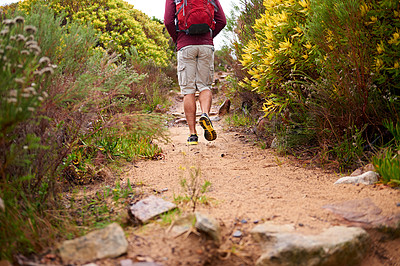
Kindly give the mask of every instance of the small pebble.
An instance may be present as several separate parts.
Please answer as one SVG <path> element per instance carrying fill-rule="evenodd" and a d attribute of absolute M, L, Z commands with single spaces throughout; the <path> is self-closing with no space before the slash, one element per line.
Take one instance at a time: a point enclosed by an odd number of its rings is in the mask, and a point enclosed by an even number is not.
<path fill-rule="evenodd" d="M 303 227 L 305 225 L 301 223 L 297 224 L 301 227 Z"/>
<path fill-rule="evenodd" d="M 221 154 L 221 157 L 224 157 L 225 155 L 226 154 Z"/>
<path fill-rule="evenodd" d="M 398 207 L 400 207 L 400 202 L 395 205 Z"/>
<path fill-rule="evenodd" d="M 247 220 L 243 219 L 241 221 L 242 224 L 246 224 L 247 222 Z"/>
<path fill-rule="evenodd" d="M 234 232 L 232 236 L 238 238 L 240 238 L 242 236 L 242 232 L 239 230 L 238 230 Z"/>
<path fill-rule="evenodd" d="M 257 220 L 253 221 L 254 224 L 258 224 L 259 222 L 259 220 Z"/>

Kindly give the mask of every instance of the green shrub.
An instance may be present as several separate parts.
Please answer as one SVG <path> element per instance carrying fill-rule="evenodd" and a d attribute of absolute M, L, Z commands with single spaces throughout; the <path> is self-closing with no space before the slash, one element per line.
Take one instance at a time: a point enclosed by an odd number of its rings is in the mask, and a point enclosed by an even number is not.
<path fill-rule="evenodd" d="M 163 24 L 153 20 L 141 12 L 133 8 L 133 6 L 121 0 L 73 1 L 66 2 L 61 0 L 56 0 L 41 2 L 38 0 L 26 0 L 19 3 L 20 8 L 27 11 L 31 10 L 31 5 L 37 2 L 48 6 L 58 13 L 65 12 L 67 16 L 68 20 L 81 23 L 83 25 L 89 24 L 100 33 L 98 44 L 100 49 L 108 50 L 110 49 L 124 56 L 131 47 L 135 47 L 140 58 L 147 61 L 151 60 L 160 66 L 167 66 L 172 52 L 169 48 L 168 39 L 163 32 Z"/>
<path fill-rule="evenodd" d="M 296 77 L 289 77 L 293 70 L 301 71 L 308 76 L 315 76 L 314 62 L 317 54 L 314 47 L 307 39 L 304 33 L 306 18 L 309 11 L 309 3 L 306 1 L 293 2 L 288 0 L 286 1 L 273 1 L 263 2 L 266 10 L 254 24 L 255 38 L 249 41 L 247 45 L 244 49 L 241 62 L 247 70 L 251 77 L 250 79 L 245 78 L 241 85 L 246 88 L 256 91 L 263 96 L 267 96 L 270 92 L 281 93 L 285 97 L 287 93 L 280 87 L 282 83 Z"/>
<path fill-rule="evenodd" d="M 25 20 L 34 25 L 37 30 L 35 34 L 27 34 L 22 23 L 10 25 L 14 20 L 2 21 L 0 32 L 1 59 L 0 76 L 1 109 L 0 126 L 0 196 L 5 202 L 5 211 L 0 211 L 0 223 L 8 230 L 0 230 L 0 257 L 12 260 L 13 254 L 37 252 L 68 236 L 67 231 L 74 235 L 78 234 L 77 230 L 71 228 L 70 210 L 65 211 L 59 191 L 66 185 L 60 177 L 70 170 L 82 175 L 95 175 L 102 166 L 93 167 L 94 161 L 100 157 L 105 159 L 101 164 L 120 158 L 131 160 L 133 158 L 153 158 L 160 154 L 162 150 L 151 140 L 164 138 L 162 118 L 138 113 L 123 115 L 119 112 L 128 110 L 135 101 L 135 88 L 146 76 L 138 73 L 115 53 L 94 50 L 97 35 L 93 28 L 65 20 L 63 15 L 59 16 L 46 6 L 38 4 L 29 9 L 29 14 L 24 14 Z M 29 32 L 35 27 L 25 27 Z"/>
<path fill-rule="evenodd" d="M 400 186 L 400 127 L 400 123 L 396 123 L 385 121 L 384 124 L 391 134 L 392 134 L 393 138 L 390 144 L 390 146 L 383 150 L 383 151 L 372 158 L 372 161 L 377 171 L 380 175 L 383 183 L 386 184 L 390 184 L 396 186 Z"/>
<path fill-rule="evenodd" d="M 59 213 L 50 216 L 45 210 L 51 210 L 54 206 L 54 191 L 55 181 L 48 176 L 54 173 L 57 162 L 49 160 L 53 156 L 48 154 L 51 148 L 46 141 L 41 139 L 39 128 L 44 128 L 48 120 L 39 115 L 48 96 L 47 80 L 54 71 L 54 67 L 48 57 L 42 57 L 42 50 L 36 39 L 37 27 L 25 24 L 23 17 L 19 16 L 14 19 L 3 19 L 0 28 L 0 100 L 1 104 L 0 117 L 0 196 L 5 202 L 5 211 L 0 211 L 0 221 L 5 230 L 1 230 L 0 239 L 1 250 L 0 257 L 10 259 L 16 250 L 23 252 L 30 252 L 52 242 L 57 234 L 53 228 L 59 228 L 62 223 L 57 221 Z M 51 130 L 46 130 L 48 139 L 52 139 Z M 53 227 L 48 226 L 50 222 L 54 222 Z M 44 240 L 44 236 L 54 236 Z"/>
<path fill-rule="evenodd" d="M 243 113 L 234 113 L 226 117 L 226 121 L 229 126 L 238 127 L 245 127 L 250 128 L 252 127 L 256 124 L 257 120 L 252 117 Z"/>
<path fill-rule="evenodd" d="M 377 172 L 380 174 L 381 180 L 384 184 L 389 184 L 395 186 L 400 186 L 400 158 L 398 152 L 394 152 L 390 149 L 388 149 L 380 155 L 373 157 L 373 163 Z"/>
<path fill-rule="evenodd" d="M 48 57 L 40 57 L 41 53 L 41 49 L 33 34 L 38 30 L 30 25 L 25 25 L 24 18 L 19 16 L 15 19 L 9 19 L 3 20 L 0 30 L 0 74 L 1 78 L 0 83 L 1 94 L 0 101 L 2 107 L 0 110 L 0 139 L 5 138 L 7 133 L 13 129 L 19 122 L 27 120 L 48 95 L 46 91 L 39 87 L 40 82 L 45 79 L 47 74 L 51 74 L 55 71 Z"/>
<path fill-rule="evenodd" d="M 316 143 L 323 154 L 326 151 L 330 158 L 348 166 L 359 160 L 362 147 L 352 148 L 347 130 L 357 130 L 360 144 L 374 140 L 380 133 L 383 118 L 395 121 L 398 116 L 398 106 L 400 102 L 398 86 L 398 51 L 397 46 L 399 42 L 399 2 L 392 0 L 382 2 L 350 0 L 339 2 L 331 0 L 297 1 L 283 0 L 285 1 L 263 1 L 267 11 L 254 23 L 254 38 L 245 45 L 241 61 L 250 76 L 239 84 L 245 89 L 255 91 L 265 99 L 263 110 L 267 116 L 280 115 L 286 128 L 298 127 L 308 132 L 315 131 Z"/>

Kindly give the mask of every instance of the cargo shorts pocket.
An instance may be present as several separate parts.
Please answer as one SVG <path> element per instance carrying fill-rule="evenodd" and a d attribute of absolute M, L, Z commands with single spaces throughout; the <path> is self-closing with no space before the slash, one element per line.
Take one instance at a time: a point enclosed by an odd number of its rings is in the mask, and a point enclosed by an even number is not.
<path fill-rule="evenodd" d="M 187 79 L 186 66 L 182 65 L 184 66 L 179 66 L 178 71 L 178 81 L 180 86 L 186 86 L 187 84 Z"/>

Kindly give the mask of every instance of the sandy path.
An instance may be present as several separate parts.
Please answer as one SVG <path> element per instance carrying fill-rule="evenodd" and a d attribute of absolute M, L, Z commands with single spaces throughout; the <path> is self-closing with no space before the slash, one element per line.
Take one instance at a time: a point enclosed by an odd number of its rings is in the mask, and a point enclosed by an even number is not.
<path fill-rule="evenodd" d="M 214 122 L 214 126 L 218 134 L 218 138 L 212 142 L 207 142 L 202 135 L 203 131 L 198 125 L 199 139 L 199 146 L 187 146 L 186 141 L 188 134 L 187 126 L 174 126 L 169 129 L 171 142 L 166 144 L 161 144 L 166 158 L 160 161 L 142 161 L 137 163 L 137 167 L 133 168 L 128 175 L 132 182 L 136 183 L 141 182 L 153 190 L 162 191 L 162 197 L 173 202 L 175 196 L 186 194 L 179 183 L 184 173 L 182 167 L 196 166 L 201 169 L 203 179 L 211 182 L 210 191 L 205 194 L 212 204 L 199 206 L 198 210 L 207 213 L 216 218 L 231 232 L 238 226 L 238 221 L 245 219 L 251 227 L 254 223 L 270 220 L 280 224 L 292 223 L 296 225 L 297 230 L 307 233 L 316 233 L 324 229 L 340 223 L 336 216 L 321 207 L 327 204 L 342 202 L 349 200 L 369 198 L 381 209 L 383 215 L 391 216 L 400 212 L 400 208 L 395 205 L 400 202 L 400 191 L 378 185 L 374 186 L 354 185 L 333 185 L 339 177 L 336 173 L 325 172 L 320 169 L 307 169 L 295 166 L 287 158 L 276 155 L 274 151 L 269 149 L 263 150 L 251 142 L 245 142 L 246 137 L 238 133 L 225 131 L 223 127 L 224 121 Z M 389 250 L 387 255 L 393 264 L 381 264 L 385 265 L 400 265 L 400 241 L 388 242 Z M 381 261 L 372 254 L 368 264 L 380 265 Z"/>

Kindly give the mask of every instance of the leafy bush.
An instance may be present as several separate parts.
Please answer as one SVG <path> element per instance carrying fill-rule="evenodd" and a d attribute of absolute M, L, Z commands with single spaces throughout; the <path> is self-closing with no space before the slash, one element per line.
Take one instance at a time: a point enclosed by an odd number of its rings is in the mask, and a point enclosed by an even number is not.
<path fill-rule="evenodd" d="M 385 121 L 385 125 L 393 137 L 393 139 L 389 146 L 377 155 L 373 157 L 373 163 L 377 171 L 380 175 L 383 183 L 386 184 L 390 184 L 396 186 L 400 186 L 400 127 L 400 123 L 395 124 L 392 122 Z"/>
<path fill-rule="evenodd" d="M 160 66 L 167 66 L 172 52 L 169 48 L 168 41 L 169 40 L 163 32 L 163 24 L 153 20 L 141 12 L 137 10 L 131 5 L 121 0 L 74 1 L 51 0 L 53 1 L 39 2 L 42 0 L 27 0 L 19 2 L 19 7 L 24 10 L 29 11 L 34 3 L 38 2 L 42 4 L 46 4 L 58 13 L 66 12 L 67 16 L 67 20 L 72 21 L 79 22 L 83 25 L 89 24 L 100 33 L 98 44 L 99 48 L 106 50 L 113 50 L 124 56 L 131 47 L 135 48 L 140 58 L 147 61 L 151 60 Z"/>
<path fill-rule="evenodd" d="M 58 16 L 45 5 L 39 3 L 32 6 L 28 14 L 18 11 L 32 26 L 25 26 L 22 17 L 2 21 L 0 39 L 1 64 L 0 71 L 1 96 L 0 139 L 0 196 L 5 202 L 5 211 L 0 212 L 0 222 L 7 230 L 0 231 L 0 257 L 12 260 L 13 254 L 36 252 L 52 244 L 55 240 L 66 237 L 66 230 L 73 234 L 78 234 L 77 230 L 71 228 L 71 215 L 63 208 L 60 192 L 66 182 L 59 177 L 66 176 L 66 172 L 71 173 L 71 182 L 77 184 L 88 181 L 90 175 L 96 175 L 104 164 L 115 159 L 152 158 L 161 153 L 160 148 L 151 140 L 164 138 L 161 118 L 135 112 L 128 115 L 121 115 L 133 105 L 142 106 L 130 95 L 137 95 L 134 91 L 138 82 L 143 81 L 146 76 L 137 72 L 116 54 L 94 49 L 98 35 L 92 27 L 65 20 L 63 15 Z"/>
<path fill-rule="evenodd" d="M 375 139 L 381 133 L 382 117 L 392 120 L 397 120 L 399 101 L 397 83 L 398 73 L 398 48 L 399 6 L 399 2 L 391 0 L 377 3 L 373 1 L 345 1 L 338 3 L 332 0 L 304 1 L 293 2 L 294 1 L 263 1 L 267 11 L 254 24 L 255 38 L 245 45 L 241 61 L 250 76 L 239 83 L 245 89 L 255 91 L 265 99 L 263 110 L 266 116 L 273 117 L 281 116 L 284 132 L 291 132 L 290 128 L 297 127 L 308 133 L 310 139 L 316 137 L 320 150 L 342 164 L 349 166 L 359 160 L 364 147 L 363 143 Z M 349 146 L 354 142 L 346 130 L 357 132 L 360 147 L 354 148 Z"/>
<path fill-rule="evenodd" d="M 222 67 L 224 67 L 225 62 L 229 63 L 230 68 L 226 70 L 233 72 L 232 73 L 227 80 L 229 85 L 224 88 L 225 92 L 232 102 L 233 105 L 239 106 L 245 102 L 253 105 L 259 105 L 259 96 L 255 93 L 251 91 L 243 89 L 241 86 L 238 86 L 238 82 L 249 75 L 243 67 L 240 61 L 243 59 L 244 48 L 254 36 L 254 31 L 253 27 L 255 23 L 256 19 L 260 18 L 261 14 L 265 12 L 265 7 L 263 4 L 263 0 L 251 0 L 247 1 L 241 0 L 239 4 L 234 6 L 231 14 L 227 14 L 227 25 L 225 29 L 225 37 L 231 41 L 229 48 L 225 46 L 221 51 L 216 51 L 216 63 Z"/>
<path fill-rule="evenodd" d="M 285 97 L 287 93 L 281 88 L 281 83 L 296 78 L 290 76 L 292 69 L 304 72 L 305 75 L 314 76 L 315 71 L 313 65 L 316 54 L 314 46 L 305 38 L 304 32 L 306 17 L 309 11 L 309 3 L 305 1 L 294 2 L 290 1 L 269 1 L 264 3 L 266 10 L 254 24 L 255 38 L 249 41 L 247 45 L 244 49 L 241 62 L 247 70 L 251 77 L 250 79 L 245 78 L 242 86 L 255 91 L 264 96 L 268 95 L 271 92 L 282 92 Z"/>
<path fill-rule="evenodd" d="M 0 70 L 1 80 L 0 82 L 1 96 L 0 102 L 2 107 L 0 111 L 0 129 L 1 127 L 0 138 L 3 140 L 10 131 L 20 122 L 28 119 L 44 99 L 48 96 L 47 92 L 38 86 L 47 74 L 55 72 L 48 57 L 40 57 L 41 49 L 33 35 L 36 31 L 36 28 L 30 25 L 24 25 L 24 17 L 18 17 L 14 19 L 7 19 L 3 21 L 0 33 L 1 38 L 0 47 L 0 62 L 1 66 Z"/>
<path fill-rule="evenodd" d="M 232 64 L 235 78 L 241 79 L 248 74 L 244 70 L 243 72 L 242 66 L 238 60 L 242 60 L 243 50 L 246 45 L 252 40 L 255 32 L 253 28 L 256 20 L 260 18 L 261 14 L 265 13 L 265 7 L 263 4 L 263 0 L 255 0 L 245 1 L 241 0 L 239 5 L 234 6 L 233 10 L 231 14 L 227 14 L 227 23 L 226 30 L 228 37 L 232 42 L 232 47 L 233 53 L 237 58 L 236 62 Z M 232 35 L 236 37 L 232 39 Z"/>
<path fill-rule="evenodd" d="M 0 221 L 5 230 L 1 230 L 0 239 L 1 250 L 0 257 L 9 259 L 16 249 L 26 253 L 40 247 L 45 243 L 49 244 L 55 238 L 43 239 L 43 235 L 55 235 L 54 228 L 59 227 L 61 223 L 55 221 L 58 214 L 50 215 L 43 210 L 52 209 L 55 194 L 50 192 L 54 192 L 55 180 L 48 177 L 54 173 L 59 161 L 50 161 L 58 156 L 47 153 L 53 148 L 46 140 L 53 138 L 52 131 L 46 129 L 47 119 L 40 115 L 44 102 L 48 96 L 47 80 L 54 71 L 54 66 L 48 57 L 42 57 L 42 50 L 35 38 L 37 28 L 31 25 L 26 25 L 23 17 L 19 16 L 15 18 L 3 20 L 0 27 L 0 94 L 1 109 L 0 120 L 0 196 L 5 202 L 5 211 L 0 212 Z M 47 132 L 47 139 L 42 139 L 40 133 Z M 55 222 L 53 227 L 48 227 L 49 221 Z"/>

